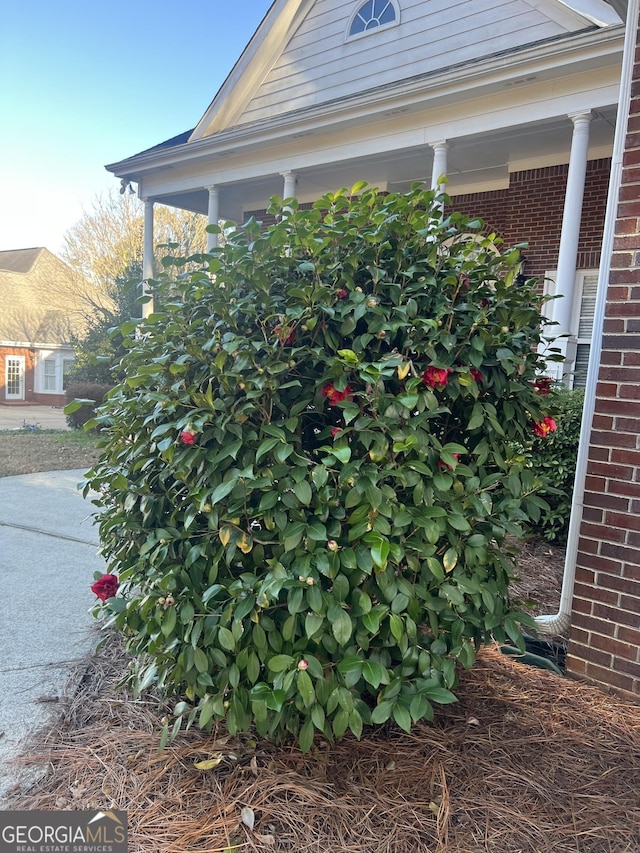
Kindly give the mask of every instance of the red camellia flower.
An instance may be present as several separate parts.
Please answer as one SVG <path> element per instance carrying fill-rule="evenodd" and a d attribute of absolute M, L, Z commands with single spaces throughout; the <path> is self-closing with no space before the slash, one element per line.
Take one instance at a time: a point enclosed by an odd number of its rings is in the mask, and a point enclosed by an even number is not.
<path fill-rule="evenodd" d="M 182 444 L 193 446 L 195 442 L 195 433 L 188 430 L 180 432 L 180 440 Z"/>
<path fill-rule="evenodd" d="M 346 298 L 348 296 L 348 292 L 346 289 L 342 288 L 338 290 L 336 296 L 340 299 Z"/>
<path fill-rule="evenodd" d="M 338 435 L 342 432 L 342 429 L 338 427 L 333 427 L 331 430 L 331 435 L 332 437 L 336 437 Z"/>
<path fill-rule="evenodd" d="M 422 380 L 428 387 L 440 389 L 444 388 L 448 382 L 448 376 L 451 371 L 451 368 L 439 368 L 431 365 L 422 373 Z"/>
<path fill-rule="evenodd" d="M 554 431 L 558 428 L 553 418 L 547 416 L 540 422 L 534 422 L 533 426 L 533 430 L 536 436 L 544 438 L 548 436 L 549 433 Z"/>
<path fill-rule="evenodd" d="M 283 344 L 291 344 L 295 343 L 296 336 L 296 332 L 295 327 L 283 326 L 276 326 L 273 331 Z"/>
<path fill-rule="evenodd" d="M 438 460 L 438 466 L 441 470 L 442 469 L 446 468 L 450 470 L 453 470 L 452 466 L 442 460 Z M 453 453 L 452 455 L 456 462 L 459 460 L 460 454 L 461 453 Z"/>
<path fill-rule="evenodd" d="M 533 381 L 533 386 L 539 395 L 544 396 L 548 396 L 550 393 L 550 389 L 552 381 L 551 377 L 546 377 L 542 376 Z"/>
<path fill-rule="evenodd" d="M 91 590 L 100 600 L 104 602 L 108 599 L 116 595 L 119 585 L 118 577 L 112 574 L 104 574 L 91 585 Z"/>
<path fill-rule="evenodd" d="M 470 373 L 473 379 L 478 383 L 483 382 L 484 378 L 483 374 L 479 370 L 475 368 L 471 368 Z"/>
<path fill-rule="evenodd" d="M 335 405 L 338 403 L 350 398 L 353 394 L 353 390 L 348 384 L 343 391 L 339 391 L 332 383 L 329 383 L 322 388 L 322 395 L 327 398 L 329 405 Z"/>

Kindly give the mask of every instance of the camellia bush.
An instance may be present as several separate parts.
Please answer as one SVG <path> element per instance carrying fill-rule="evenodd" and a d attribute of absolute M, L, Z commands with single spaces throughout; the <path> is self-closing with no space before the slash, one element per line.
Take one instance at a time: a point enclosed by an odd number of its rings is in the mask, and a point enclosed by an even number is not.
<path fill-rule="evenodd" d="M 291 734 L 308 751 L 317 732 L 328 739 L 391 720 L 408 732 L 413 722 L 433 716 L 433 704 L 454 702 L 458 665 L 471 668 L 477 649 L 489 640 L 522 642 L 518 624 L 527 618 L 510 607 L 508 589 L 515 562 L 504 542 L 547 506 L 536 494 L 537 475 L 513 448 L 527 445 L 545 422 L 544 398 L 533 383 L 540 366 L 541 299 L 533 282 L 517 282 L 518 249 L 495 254 L 495 235 L 482 236 L 482 223 L 454 214 L 443 219 L 443 198 L 415 187 L 410 193 L 383 195 L 362 185 L 322 197 L 310 211 L 273 201 L 276 224 L 264 229 L 254 220 L 227 234 L 225 244 L 208 255 L 189 258 L 190 271 L 155 284 L 157 310 L 144 322 L 124 328 L 129 350 L 121 366 L 126 375 L 96 417 L 106 437 L 102 459 L 89 475 L 88 486 L 99 493 L 100 531 L 110 577 L 95 587 L 99 611 L 123 631 L 138 662 L 130 677 L 138 691 L 154 684 L 177 700 L 171 738 L 183 722 L 205 727 L 222 720 L 231 733 L 250 729 L 277 740 Z"/>
<path fill-rule="evenodd" d="M 570 519 L 578 449 L 584 403 L 584 391 L 580 389 L 569 390 L 555 387 L 551 384 L 547 392 L 546 408 L 553 414 L 557 428 L 552 435 L 537 436 L 531 449 L 530 462 L 537 474 L 543 477 L 545 485 L 538 493 L 549 505 L 531 525 L 532 531 L 559 545 L 566 544 Z M 539 390 L 545 391 L 544 386 L 539 386 Z"/>

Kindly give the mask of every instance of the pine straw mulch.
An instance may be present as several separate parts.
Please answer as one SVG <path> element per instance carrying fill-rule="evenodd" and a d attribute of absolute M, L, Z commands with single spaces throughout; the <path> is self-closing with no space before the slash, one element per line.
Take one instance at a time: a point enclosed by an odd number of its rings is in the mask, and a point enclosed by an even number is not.
<path fill-rule="evenodd" d="M 322 742 L 306 757 L 295 748 L 195 731 L 180 734 L 171 747 L 158 751 L 161 705 L 153 696 L 125 701 L 115 687 L 128 662 L 116 640 L 89 661 L 84 677 L 61 718 L 22 761 L 26 768 L 45 764 L 45 775 L 24 792 L 15 791 L 4 808 L 28 809 L 125 809 L 129 815 L 129 850 L 133 853 L 221 853 L 225 850 L 308 853 L 576 853 L 629 853 L 640 850 L 640 707 L 542 670 L 526 667 L 492 649 L 483 650 L 473 670 L 460 676 L 459 703 L 438 709 L 434 725 L 417 725 L 409 735 L 391 726 L 366 732 L 360 743 L 350 736 L 335 745 Z M 215 769 L 198 770 L 195 762 L 225 756 Z"/>

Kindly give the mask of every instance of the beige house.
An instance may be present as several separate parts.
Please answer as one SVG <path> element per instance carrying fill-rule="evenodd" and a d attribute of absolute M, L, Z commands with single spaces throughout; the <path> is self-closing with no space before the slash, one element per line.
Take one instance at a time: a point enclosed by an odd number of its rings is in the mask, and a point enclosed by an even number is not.
<path fill-rule="evenodd" d="M 35 402 L 63 406 L 66 376 L 74 360 L 74 352 L 70 342 L 73 333 L 84 329 L 83 304 L 77 294 L 74 274 L 67 265 L 45 248 L 0 251 L 0 404 Z"/>

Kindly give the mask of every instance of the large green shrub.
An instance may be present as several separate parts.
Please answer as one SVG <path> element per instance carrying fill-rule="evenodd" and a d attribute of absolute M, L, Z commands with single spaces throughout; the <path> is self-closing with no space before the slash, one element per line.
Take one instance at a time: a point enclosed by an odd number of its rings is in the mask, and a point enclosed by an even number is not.
<path fill-rule="evenodd" d="M 548 504 L 548 508 L 543 508 L 539 518 L 532 523 L 531 529 L 548 540 L 560 544 L 566 543 L 571 511 L 576 465 L 584 402 L 584 393 L 583 389 L 569 390 L 558 388 L 551 391 L 548 397 L 547 406 L 554 416 L 557 426 L 556 431 L 545 437 L 536 437 L 531 450 L 531 464 L 545 484 L 538 493 Z"/>
<path fill-rule="evenodd" d="M 279 220 L 264 232 L 254 220 L 229 235 L 225 246 L 202 258 L 202 269 L 157 288 L 163 308 L 142 324 L 123 363 L 126 377 L 97 419 L 108 432 L 103 459 L 90 475 L 90 485 L 100 493 L 100 533 L 111 573 L 119 574 L 120 590 L 104 604 L 141 660 L 131 677 L 139 689 L 152 683 L 181 698 L 175 713 L 205 726 L 222 719 L 231 733 L 254 725 L 259 734 L 279 738 L 291 732 L 307 750 L 317 729 L 329 738 L 392 719 L 404 729 L 433 714 L 432 702 L 453 702 L 457 663 L 470 668 L 477 648 L 492 637 L 520 642 L 520 614 L 510 612 L 507 589 L 514 562 L 503 542 L 545 506 L 535 493 L 536 475 L 510 448 L 529 442 L 533 423 L 543 418 L 542 399 L 533 388 L 541 317 L 534 283 L 516 284 L 517 249 L 498 258 L 480 234 L 481 224 L 454 214 L 444 220 L 431 192 L 382 195 L 361 186 L 356 199 L 343 192 L 325 196 L 310 211 L 272 206 Z"/>

